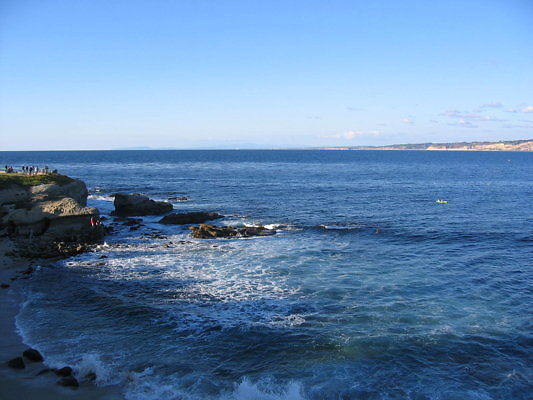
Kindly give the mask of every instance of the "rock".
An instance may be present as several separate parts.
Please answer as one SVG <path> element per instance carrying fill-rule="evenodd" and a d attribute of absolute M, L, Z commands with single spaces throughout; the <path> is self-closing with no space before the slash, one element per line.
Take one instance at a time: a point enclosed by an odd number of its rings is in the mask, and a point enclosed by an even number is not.
<path fill-rule="evenodd" d="M 22 272 L 22 274 L 29 275 L 33 273 L 34 272 L 34 268 L 30 266 L 31 267 L 29 267 Z"/>
<path fill-rule="evenodd" d="M 0 286 L 2 289 L 5 289 L 10 287 L 10 285 L 6 283 L 1 283 Z"/>
<path fill-rule="evenodd" d="M 160 220 L 159 223 L 164 224 L 174 224 L 178 225 L 185 224 L 200 224 L 212 220 L 223 218 L 224 216 L 217 213 L 211 212 L 191 212 L 189 213 L 174 213 L 167 215 Z"/>
<path fill-rule="evenodd" d="M 23 358 L 21 357 L 17 357 L 9 361 L 8 362 L 8 366 L 15 369 L 23 369 L 25 368 L 25 364 Z"/>
<path fill-rule="evenodd" d="M 73 371 L 71 367 L 67 366 L 61 368 L 56 371 L 56 375 L 65 377 L 70 376 L 71 376 Z"/>
<path fill-rule="evenodd" d="M 142 223 L 142 219 L 138 218 L 126 218 L 122 225 L 127 226 L 132 226 L 139 225 Z"/>
<path fill-rule="evenodd" d="M 254 227 L 235 228 L 231 227 L 222 227 L 209 224 L 201 224 L 198 226 L 194 226 L 189 228 L 192 232 L 192 237 L 199 239 L 226 238 L 235 237 L 265 236 L 276 234 L 276 230 L 268 229 L 262 226 Z"/>
<path fill-rule="evenodd" d="M 85 375 L 84 379 L 88 381 L 96 381 L 97 377 L 96 373 L 92 372 L 90 372 Z"/>
<path fill-rule="evenodd" d="M 31 348 L 29 349 L 28 349 L 23 352 L 23 356 L 28 359 L 35 362 L 41 362 L 44 360 L 42 356 L 38 350 Z"/>
<path fill-rule="evenodd" d="M 256 227 L 247 227 L 238 229 L 239 233 L 239 235 L 244 237 L 257 236 L 268 236 L 276 234 L 276 230 L 266 228 L 263 226 L 258 226 Z"/>
<path fill-rule="evenodd" d="M 112 212 L 113 215 L 124 216 L 160 215 L 171 211 L 173 208 L 171 204 L 163 201 L 155 201 L 150 199 L 146 196 L 138 194 L 130 194 L 118 193 L 114 195 L 114 201 L 115 211 Z"/>
<path fill-rule="evenodd" d="M 57 370 L 53 368 L 47 368 L 43 369 L 37 373 L 37 377 L 38 376 L 48 373 L 52 372 L 57 373 Z"/>
<path fill-rule="evenodd" d="M 70 387 L 75 388 L 79 387 L 79 383 L 77 379 L 72 376 L 66 376 L 57 382 L 58 385 L 66 387 Z"/>
<path fill-rule="evenodd" d="M 62 176 L 57 183 L 50 184 L 28 185 L 20 183 L 11 183 L 0 187 L 0 236 L 8 236 L 13 240 L 15 247 L 14 256 L 31 257 L 50 257 L 57 258 L 79 253 L 91 248 L 84 245 L 100 242 L 106 232 L 105 226 L 91 224 L 91 219 L 98 218 L 100 212 L 95 208 L 86 206 L 88 192 L 85 184 L 81 181 Z M 69 243 L 68 251 L 64 251 L 57 243 Z"/>

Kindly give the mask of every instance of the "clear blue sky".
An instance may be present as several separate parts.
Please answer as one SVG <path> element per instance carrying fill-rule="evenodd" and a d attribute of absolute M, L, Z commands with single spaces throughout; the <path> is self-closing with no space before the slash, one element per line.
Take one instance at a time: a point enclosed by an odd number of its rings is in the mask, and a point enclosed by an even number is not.
<path fill-rule="evenodd" d="M 533 137 L 533 1 L 529 0 L 392 0 L 372 1 L 210 0 L 0 0 L 0 150 L 95 149 L 129 148 L 145 146 L 154 148 L 327 146 L 459 141 L 528 139 Z"/>

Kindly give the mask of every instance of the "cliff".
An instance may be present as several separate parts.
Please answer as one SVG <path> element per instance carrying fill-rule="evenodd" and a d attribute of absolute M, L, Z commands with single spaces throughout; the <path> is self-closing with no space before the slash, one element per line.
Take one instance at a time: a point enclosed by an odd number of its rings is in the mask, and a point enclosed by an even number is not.
<path fill-rule="evenodd" d="M 325 150 L 428 150 L 451 151 L 533 151 L 533 139 L 527 140 L 508 141 L 490 142 L 464 142 L 442 143 L 429 143 L 407 144 L 401 144 L 382 146 L 350 146 L 325 148 Z"/>
<path fill-rule="evenodd" d="M 86 207 L 88 191 L 84 182 L 61 175 L 53 174 L 28 176 L 20 173 L 1 173 L 0 178 L 0 240 L 12 240 L 16 245 L 19 255 L 41 257 L 55 257 L 83 251 L 86 244 L 97 242 L 104 236 L 104 227 L 90 223 L 99 217 L 99 212 L 95 207 Z"/>

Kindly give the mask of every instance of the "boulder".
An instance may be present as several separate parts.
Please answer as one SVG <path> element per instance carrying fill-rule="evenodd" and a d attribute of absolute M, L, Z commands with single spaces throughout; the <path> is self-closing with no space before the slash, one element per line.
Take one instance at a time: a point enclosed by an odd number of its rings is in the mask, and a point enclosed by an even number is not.
<path fill-rule="evenodd" d="M 42 356 L 38 350 L 31 348 L 29 349 L 28 349 L 23 352 L 23 356 L 28 359 L 35 362 L 41 362 L 44 360 Z"/>
<path fill-rule="evenodd" d="M 18 236 L 18 235 L 30 237 L 46 235 L 49 239 L 55 239 L 75 236 L 81 234 L 92 233 L 90 221 L 91 218 L 98 218 L 99 213 L 96 208 L 82 206 L 72 198 L 64 198 L 59 200 L 35 203 L 33 207 L 15 210 L 5 217 L 4 221 L 8 228 L 9 233 L 13 236 Z"/>
<path fill-rule="evenodd" d="M 275 234 L 276 230 L 268 229 L 262 226 L 237 228 L 221 226 L 216 226 L 209 224 L 201 224 L 198 226 L 193 226 L 189 228 L 193 237 L 199 239 L 227 238 L 236 237 L 267 236 Z"/>
<path fill-rule="evenodd" d="M 58 385 L 66 387 L 70 387 L 75 388 L 79 387 L 79 383 L 77 379 L 72 376 L 66 376 L 57 382 Z"/>
<path fill-rule="evenodd" d="M 156 215 L 164 214 L 170 212 L 173 208 L 172 204 L 162 201 L 155 201 L 150 199 L 146 196 L 139 194 L 128 194 L 118 193 L 114 195 L 114 201 L 115 211 L 112 212 L 113 215 L 122 216 L 133 216 Z"/>
<path fill-rule="evenodd" d="M 65 377 L 70 376 L 72 376 L 73 371 L 71 367 L 67 366 L 65 366 L 55 371 L 56 375 Z"/>
<path fill-rule="evenodd" d="M 105 235 L 105 229 L 100 225 L 91 224 L 91 219 L 98 219 L 99 213 L 96 208 L 86 206 L 88 191 L 83 181 L 63 177 L 63 183 L 28 185 L 14 183 L 2 186 L 0 192 L 0 236 L 8 236 L 17 241 L 17 245 L 31 249 L 45 247 L 56 241 L 66 241 L 91 242 L 98 241 Z"/>
<path fill-rule="evenodd" d="M 15 369 L 23 369 L 25 368 L 25 364 L 23 358 L 21 357 L 17 357 L 8 361 L 8 366 Z"/>
<path fill-rule="evenodd" d="M 80 180 L 74 180 L 63 185 L 53 184 L 43 184 L 29 187 L 30 196 L 35 201 L 48 201 L 60 199 L 66 197 L 73 198 L 80 206 L 86 206 L 88 191 L 84 182 Z"/>
<path fill-rule="evenodd" d="M 165 224 L 174 224 L 178 225 L 187 224 L 199 224 L 203 223 L 207 221 L 219 219 L 225 217 L 217 213 L 211 212 L 191 212 L 189 213 L 174 213 L 164 216 L 158 223 Z"/>

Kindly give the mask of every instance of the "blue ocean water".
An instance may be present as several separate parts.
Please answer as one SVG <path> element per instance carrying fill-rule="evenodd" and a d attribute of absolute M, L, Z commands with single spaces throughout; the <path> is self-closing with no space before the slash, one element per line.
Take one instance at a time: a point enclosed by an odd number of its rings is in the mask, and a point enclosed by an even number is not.
<path fill-rule="evenodd" d="M 16 322 L 25 342 L 39 349 L 53 366 L 75 365 L 79 377 L 94 370 L 98 385 L 120 384 L 127 399 L 530 399 L 533 391 L 532 247 L 533 239 L 533 154 L 502 152 L 318 151 L 93 151 L 89 152 L 0 152 L 1 165 L 45 165 L 86 181 L 90 192 L 89 204 L 98 207 L 116 231 L 97 251 L 42 267 L 33 276 Z M 171 201 L 176 211 L 216 211 L 227 216 L 217 223 L 228 225 L 265 225 L 278 229 L 276 236 L 244 239 L 192 240 L 187 228 L 157 224 L 159 217 L 144 217 L 142 227 L 133 230 L 110 217 L 113 192 L 142 192 L 155 199 Z M 436 204 L 437 199 L 449 200 L 447 204 Z M 187 195 L 189 202 L 174 200 Z"/>

